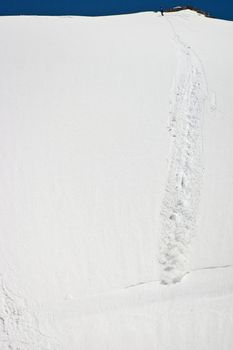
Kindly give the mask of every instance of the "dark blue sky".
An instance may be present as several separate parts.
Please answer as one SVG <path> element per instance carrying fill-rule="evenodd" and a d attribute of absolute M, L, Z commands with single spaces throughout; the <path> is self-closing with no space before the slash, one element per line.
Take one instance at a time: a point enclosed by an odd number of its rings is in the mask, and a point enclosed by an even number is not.
<path fill-rule="evenodd" d="M 93 16 L 117 14 L 153 10 L 159 10 L 161 7 L 165 9 L 170 7 L 182 5 L 190 5 L 201 9 L 209 13 L 214 17 L 222 18 L 224 19 L 233 20 L 233 0 L 189 0 L 185 1 L 181 0 L 0 0 L 0 15 L 31 15 L 29 14 L 38 15 L 84 15 Z"/>

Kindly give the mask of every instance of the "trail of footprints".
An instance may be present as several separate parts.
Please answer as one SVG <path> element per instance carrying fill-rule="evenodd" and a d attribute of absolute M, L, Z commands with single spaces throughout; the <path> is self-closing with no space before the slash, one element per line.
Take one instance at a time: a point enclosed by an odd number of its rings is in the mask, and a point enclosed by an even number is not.
<path fill-rule="evenodd" d="M 201 64 L 190 47 L 180 41 L 179 37 L 176 34 L 176 42 L 179 52 L 178 66 L 174 96 L 171 102 L 172 107 L 170 124 L 168 128 L 173 140 L 172 152 L 170 162 L 169 171 L 161 213 L 162 217 L 162 226 L 160 244 L 161 282 L 167 284 L 179 282 L 182 278 L 189 270 L 189 255 L 191 239 L 195 231 L 198 204 L 200 196 L 200 192 L 202 176 L 202 121 L 204 110 L 204 104 L 206 96 L 206 86 Z"/>

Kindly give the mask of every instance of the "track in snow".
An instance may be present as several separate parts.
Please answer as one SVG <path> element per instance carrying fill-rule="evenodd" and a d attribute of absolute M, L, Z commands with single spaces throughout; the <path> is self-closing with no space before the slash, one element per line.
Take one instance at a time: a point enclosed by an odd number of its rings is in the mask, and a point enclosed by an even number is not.
<path fill-rule="evenodd" d="M 162 226 L 160 240 L 160 253 L 161 275 L 160 279 L 163 284 L 167 284 L 179 282 L 186 273 L 189 272 L 189 258 L 190 244 L 195 230 L 202 177 L 203 166 L 202 165 L 202 126 L 205 100 L 207 96 L 207 89 L 202 65 L 199 59 L 192 49 L 179 38 L 174 29 L 172 23 L 168 20 L 174 33 L 178 54 L 178 68 L 177 68 L 175 88 L 173 92 L 171 115 L 169 131 L 173 139 L 172 151 L 170 157 L 169 171 L 161 213 L 162 219 Z"/>

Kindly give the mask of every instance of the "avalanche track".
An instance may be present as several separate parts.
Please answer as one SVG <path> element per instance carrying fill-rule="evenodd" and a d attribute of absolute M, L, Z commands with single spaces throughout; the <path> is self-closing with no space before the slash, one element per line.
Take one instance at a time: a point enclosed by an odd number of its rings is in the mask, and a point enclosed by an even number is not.
<path fill-rule="evenodd" d="M 206 80 L 201 62 L 197 55 L 188 44 L 184 43 L 177 34 L 173 25 L 168 18 L 168 22 L 174 35 L 174 41 L 177 48 L 178 60 L 178 65 L 176 74 L 174 87 L 172 91 L 170 118 L 168 129 L 172 138 L 172 146 L 168 176 L 161 212 L 162 224 L 160 245 L 161 283 L 166 284 L 179 282 L 182 278 L 189 270 L 189 257 L 190 245 L 195 229 L 197 218 L 198 201 L 199 202 L 203 168 L 202 159 L 203 148 L 202 143 L 202 128 L 207 92 Z"/>

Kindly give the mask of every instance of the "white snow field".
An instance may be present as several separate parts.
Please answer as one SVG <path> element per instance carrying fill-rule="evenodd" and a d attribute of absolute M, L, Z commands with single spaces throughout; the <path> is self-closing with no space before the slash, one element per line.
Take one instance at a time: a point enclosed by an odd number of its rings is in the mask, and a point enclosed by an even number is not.
<path fill-rule="evenodd" d="M 169 14 L 149 13 L 94 18 L 82 17 L 0 17 L 0 290 L 0 350 L 233 350 L 233 60 L 233 23 L 205 17 L 195 12 L 187 10 Z"/>

